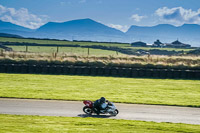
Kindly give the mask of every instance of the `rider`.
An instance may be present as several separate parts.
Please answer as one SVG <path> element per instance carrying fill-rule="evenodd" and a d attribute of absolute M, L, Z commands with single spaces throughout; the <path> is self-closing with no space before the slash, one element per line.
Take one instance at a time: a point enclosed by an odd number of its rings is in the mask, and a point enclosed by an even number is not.
<path fill-rule="evenodd" d="M 98 116 L 100 112 L 100 111 L 106 109 L 102 107 L 105 103 L 106 105 L 106 99 L 103 97 L 101 97 L 101 98 L 95 101 L 94 104 L 94 109 Z"/>

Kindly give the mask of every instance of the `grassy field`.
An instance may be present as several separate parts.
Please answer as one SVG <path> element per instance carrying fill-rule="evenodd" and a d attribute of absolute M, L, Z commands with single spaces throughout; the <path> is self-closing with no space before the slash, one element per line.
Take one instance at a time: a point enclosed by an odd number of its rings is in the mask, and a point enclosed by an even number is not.
<path fill-rule="evenodd" d="M 123 133 L 127 132 L 136 133 L 175 133 L 179 132 L 186 133 L 198 133 L 200 130 L 200 126 L 198 125 L 180 124 L 164 123 L 146 122 L 141 121 L 123 120 L 102 119 L 96 118 L 80 118 L 62 117 L 40 116 L 35 116 L 13 115 L 4 115 L 0 114 L 0 132 L 3 133 L 8 133 L 12 132 L 19 133 L 42 132 L 42 133 L 49 132 L 47 133 L 64 132 L 76 132 L 74 133 L 81 132 L 102 133 L 108 132 Z"/>
<path fill-rule="evenodd" d="M 64 52 L 76 54 L 81 54 L 86 55 L 88 50 L 87 48 L 73 47 L 59 47 L 59 51 L 57 52 Z M 42 46 L 44 47 L 38 46 L 28 46 L 28 52 L 32 52 L 49 53 L 55 52 L 57 51 L 57 47 L 48 47 Z M 136 51 L 140 49 L 147 50 L 157 49 L 161 50 L 174 51 L 183 51 L 185 52 L 193 50 L 195 49 L 186 49 L 170 48 L 158 48 L 142 47 L 123 47 L 126 48 L 130 48 Z M 90 48 L 90 54 L 93 55 L 116 55 L 116 53 L 117 52 L 108 50 L 94 49 Z M 8 46 L 10 47 L 15 51 L 26 51 L 26 46 Z"/>
<path fill-rule="evenodd" d="M 72 47 L 59 47 L 58 50 L 58 52 L 66 53 L 70 54 L 87 55 L 88 55 L 88 48 Z M 32 46 L 28 46 L 28 52 L 39 53 L 50 53 L 57 52 L 57 47 L 48 47 Z M 104 56 L 111 55 L 122 55 L 121 53 L 117 53 L 114 51 L 107 50 L 95 49 L 89 48 L 89 55 L 97 55 L 95 56 L 104 55 Z M 10 47 L 15 51 L 26 51 L 26 46 L 8 46 Z"/>
<path fill-rule="evenodd" d="M 17 38 L 12 38 L 0 37 L 0 42 L 22 42 L 31 43 L 46 44 L 61 44 L 59 45 L 66 44 L 81 45 L 83 46 L 88 45 L 97 45 L 108 46 L 112 46 L 121 47 L 130 46 L 130 44 L 112 43 L 105 43 L 89 42 L 79 42 L 65 41 L 49 40 L 41 40 L 33 39 Z"/>
<path fill-rule="evenodd" d="M 50 99 L 73 100 L 84 100 L 88 99 L 91 100 L 95 100 L 102 96 L 106 97 L 109 100 L 115 102 L 147 104 L 172 105 L 200 107 L 200 80 L 180 80 L 158 79 L 146 79 L 124 78 L 102 77 L 80 76 L 74 76 L 52 75 L 42 75 L 20 74 L 0 74 L 0 97 L 30 98 L 43 99 Z"/>
<path fill-rule="evenodd" d="M 149 51 L 148 50 L 156 49 L 160 50 L 175 51 L 186 51 L 184 52 L 190 51 L 195 49 L 174 48 L 159 48 L 143 47 L 131 47 L 131 44 L 126 44 L 118 43 L 120 44 L 114 43 L 104 43 L 88 42 L 80 42 L 64 41 L 48 40 L 29 39 L 21 38 L 12 38 L 0 37 L 0 42 L 20 42 L 18 43 L 25 42 L 29 43 L 46 44 L 57 44 L 62 45 L 62 44 L 79 45 L 83 46 L 94 45 L 109 46 L 125 48 L 130 48 L 134 50 L 132 51 L 135 51 L 141 49 Z M 19 48 L 15 48 L 15 50 L 17 49 L 21 50 L 21 49 L 20 45 Z M 38 48 L 33 48 L 36 49 Z M 47 49 L 49 49 L 48 47 Z M 53 47 L 52 49 L 54 49 Z"/>
<path fill-rule="evenodd" d="M 174 51 L 183 51 L 185 52 L 193 50 L 195 49 L 189 48 L 191 49 L 187 48 L 188 49 L 180 48 L 163 48 L 149 47 L 123 47 L 126 48 L 130 48 L 134 50 L 138 50 L 141 49 L 146 50 L 150 50 L 154 49 L 161 50 Z"/>

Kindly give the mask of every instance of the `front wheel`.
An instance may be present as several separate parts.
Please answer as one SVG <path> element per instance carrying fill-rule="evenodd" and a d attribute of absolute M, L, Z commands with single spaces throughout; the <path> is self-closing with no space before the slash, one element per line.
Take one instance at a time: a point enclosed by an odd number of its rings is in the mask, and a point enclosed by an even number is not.
<path fill-rule="evenodd" d="M 114 116 L 116 116 L 119 112 L 116 108 L 115 111 L 111 113 L 110 114 Z"/>
<path fill-rule="evenodd" d="M 86 105 L 83 109 L 83 112 L 89 115 L 91 115 L 93 111 L 91 110 L 93 109 L 87 106 Z"/>
<path fill-rule="evenodd" d="M 116 108 L 114 112 L 115 116 L 119 113 L 119 112 Z"/>

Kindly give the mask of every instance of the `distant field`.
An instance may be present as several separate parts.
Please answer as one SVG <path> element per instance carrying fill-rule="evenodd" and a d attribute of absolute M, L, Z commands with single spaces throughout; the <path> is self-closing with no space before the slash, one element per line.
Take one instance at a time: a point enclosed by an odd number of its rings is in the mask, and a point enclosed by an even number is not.
<path fill-rule="evenodd" d="M 142 47 L 131 47 L 131 44 L 127 44 L 107 43 L 87 42 L 78 42 L 66 41 L 48 40 L 31 39 L 19 38 L 12 38 L 0 37 L 0 41 L 3 42 L 18 42 L 20 43 L 25 42 L 29 43 L 46 44 L 63 45 L 65 44 L 72 45 L 89 46 L 94 45 L 98 45 L 110 47 L 110 46 L 114 47 L 118 47 L 126 49 L 132 49 L 132 52 L 135 52 L 140 49 L 145 50 L 150 50 L 155 49 L 159 50 L 176 51 L 183 51 L 185 52 L 190 51 L 195 49 L 174 48 L 160 48 Z M 36 46 L 34 47 L 29 47 L 29 51 L 32 52 L 44 52 L 51 53 L 56 51 L 56 47 L 40 47 Z M 81 49 L 77 48 L 77 49 L 69 47 L 64 47 L 66 48 L 62 48 L 59 52 L 70 52 L 77 53 L 81 54 L 88 50 L 85 50 Z M 95 50 L 94 51 L 95 54 L 92 55 L 115 55 L 116 53 L 113 54 L 113 51 Z M 8 46 L 11 47 L 16 51 L 25 51 L 25 47 L 21 46 Z"/>
<path fill-rule="evenodd" d="M 177 51 L 187 51 L 185 52 L 190 51 L 195 49 L 190 48 L 192 49 L 177 48 L 163 48 L 149 47 L 123 47 L 126 48 L 130 48 L 134 50 L 142 49 L 145 50 L 149 50 L 156 49 L 161 50 L 174 51 L 172 50 Z"/>
<path fill-rule="evenodd" d="M 91 100 L 95 100 L 102 96 L 106 97 L 109 100 L 115 102 L 129 103 L 146 104 L 172 105 L 185 106 L 191 106 L 200 107 L 200 80 L 182 80 L 160 79 L 147 79 L 125 78 L 103 77 L 81 76 L 74 76 L 52 75 L 43 75 L 21 74 L 0 74 L 0 97 L 30 98 L 43 99 L 50 99 L 73 100 L 84 100 L 88 99 Z"/>
<path fill-rule="evenodd" d="M 109 43 L 104 43 L 88 42 L 79 42 L 63 41 L 48 40 L 44 40 L 30 39 L 16 38 L 12 38 L 0 37 L 0 41 L 3 42 L 24 42 L 31 43 L 46 44 L 64 44 L 79 45 L 95 45 L 110 46 L 114 46 L 119 47 L 130 46 L 130 44 L 125 44 Z"/>
<path fill-rule="evenodd" d="M 58 50 L 58 52 L 61 52 L 70 54 L 87 55 L 88 55 L 88 48 L 72 47 L 59 47 Z M 41 53 L 52 53 L 57 51 L 57 47 L 48 47 L 32 46 L 28 46 L 28 52 Z M 89 55 L 94 55 L 98 56 L 99 55 L 106 55 L 104 56 L 111 55 L 124 55 L 118 52 L 117 54 L 115 51 L 106 50 L 96 49 L 89 48 Z M 26 47 L 24 46 L 8 46 L 12 48 L 13 48 L 14 51 L 26 51 Z"/>
<path fill-rule="evenodd" d="M 146 122 L 142 121 L 124 120 L 103 119 L 97 118 L 77 118 L 66 117 L 44 116 L 39 116 L 17 115 L 6 115 L 0 114 L 0 132 L 3 133 L 33 133 L 39 132 L 46 133 L 55 133 L 57 132 L 62 133 L 66 132 L 79 133 L 85 132 L 92 133 L 108 133 L 112 132 L 119 133 L 131 132 L 140 133 L 176 133 L 180 132 L 187 133 L 195 133 L 199 132 L 200 128 L 200 126 L 198 125 L 183 124 L 165 123 Z"/>

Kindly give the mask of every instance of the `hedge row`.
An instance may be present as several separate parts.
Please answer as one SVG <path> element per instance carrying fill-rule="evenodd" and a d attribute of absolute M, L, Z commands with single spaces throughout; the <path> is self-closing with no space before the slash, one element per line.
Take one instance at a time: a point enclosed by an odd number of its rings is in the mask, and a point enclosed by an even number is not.
<path fill-rule="evenodd" d="M 183 70 L 163 69 L 146 69 L 126 68 L 116 68 L 118 67 L 113 68 L 95 67 L 77 66 L 73 66 L 53 65 L 29 65 L 23 64 L 25 65 L 19 64 L 0 64 L 0 73 L 20 73 L 27 74 L 25 73 L 36 74 L 48 74 L 75 75 L 83 75 L 100 76 L 104 76 L 123 77 L 130 77 L 149 78 L 161 78 L 180 79 L 200 79 L 200 71 L 198 70 Z"/>

